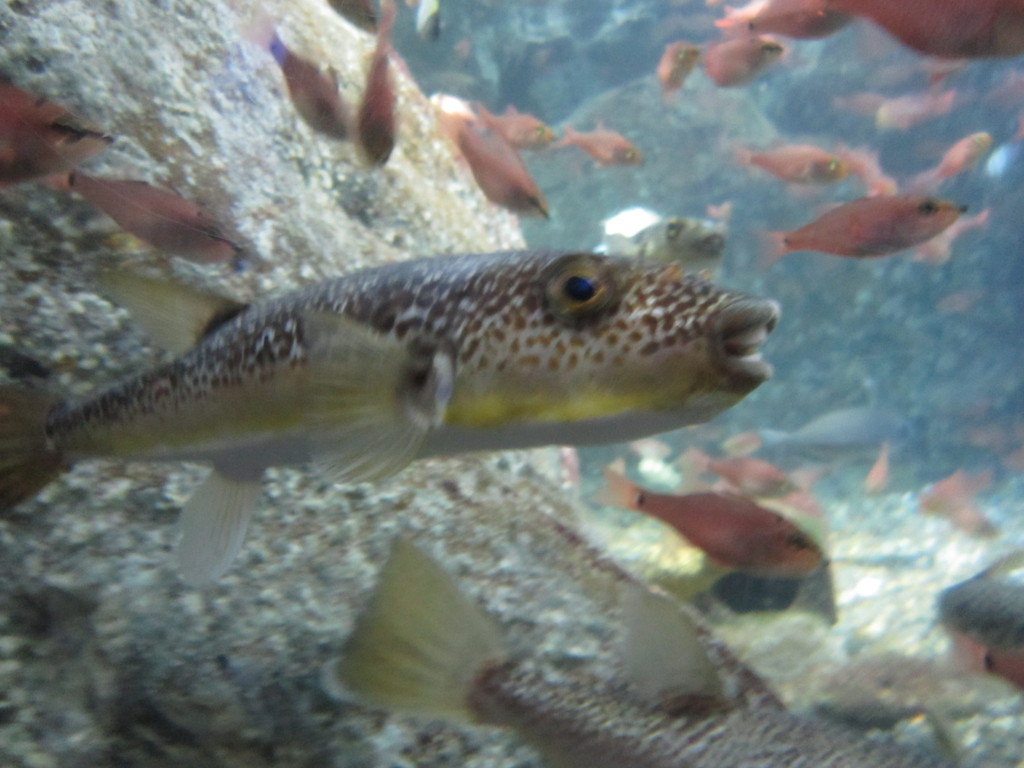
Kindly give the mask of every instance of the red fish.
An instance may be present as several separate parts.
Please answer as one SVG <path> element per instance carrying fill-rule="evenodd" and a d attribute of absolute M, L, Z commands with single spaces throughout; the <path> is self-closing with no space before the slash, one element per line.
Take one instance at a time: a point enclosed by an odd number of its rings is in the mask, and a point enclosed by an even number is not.
<path fill-rule="evenodd" d="M 985 226 L 989 216 L 989 210 L 985 209 L 977 214 L 970 216 L 963 216 L 947 229 L 936 236 L 919 245 L 913 252 L 912 259 L 937 266 L 947 263 L 952 255 L 952 247 L 957 238 L 967 231 Z"/>
<path fill-rule="evenodd" d="M 707 470 L 725 480 L 730 491 L 744 496 L 771 497 L 787 494 L 794 490 L 794 485 L 785 472 L 769 462 L 748 456 L 739 456 L 719 459 L 710 459 L 707 464 Z"/>
<path fill-rule="evenodd" d="M 835 182 L 844 178 L 849 172 L 849 166 L 841 157 L 813 145 L 789 145 L 758 153 L 738 149 L 735 154 L 736 161 L 741 165 L 756 166 L 787 182 L 806 184 L 818 184 Z"/>
<path fill-rule="evenodd" d="M 889 444 L 887 441 L 882 443 L 878 456 L 868 473 L 865 479 L 865 492 L 872 495 L 881 493 L 887 487 L 889 468 Z"/>
<path fill-rule="evenodd" d="M 908 46 L 922 53 L 951 58 L 1010 56 L 1024 54 L 1024 3 L 1017 0 L 824 0 L 825 9 L 867 17 Z"/>
<path fill-rule="evenodd" d="M 606 129 L 599 123 L 597 130 L 586 132 L 578 132 L 569 126 L 565 127 L 562 140 L 555 146 L 576 146 L 583 150 L 601 166 L 622 165 L 641 165 L 643 161 L 642 153 L 627 139 L 617 132 Z"/>
<path fill-rule="evenodd" d="M 909 248 L 935 236 L 954 223 L 966 207 L 928 197 L 904 195 L 865 197 L 837 206 L 814 221 L 792 232 L 777 234 L 779 255 L 800 250 L 809 250 L 859 258 L 882 256 Z"/>
<path fill-rule="evenodd" d="M 383 0 L 376 45 L 367 74 L 366 83 L 356 119 L 356 141 L 365 159 L 373 165 L 384 165 L 394 149 L 396 134 L 395 93 L 390 74 L 389 59 L 391 48 L 390 38 L 396 12 L 393 0 Z"/>
<path fill-rule="evenodd" d="M 700 49 L 694 45 L 681 40 L 666 45 L 656 69 L 656 76 L 660 85 L 663 99 L 669 101 L 675 93 L 681 89 L 686 79 L 693 70 L 698 62 L 700 55 Z"/>
<path fill-rule="evenodd" d="M 703 58 L 704 72 L 718 85 L 724 87 L 735 87 L 745 85 L 752 81 L 784 53 L 783 45 L 769 39 L 757 36 L 747 36 L 722 41 L 708 46 L 705 50 Z"/>
<path fill-rule="evenodd" d="M 863 148 L 849 148 L 841 147 L 836 153 L 848 167 L 851 173 L 860 178 L 867 188 L 868 196 L 885 195 L 894 195 L 898 189 L 896 181 L 884 173 L 880 165 L 878 152 Z"/>
<path fill-rule="evenodd" d="M 276 32 L 271 28 L 265 45 L 277 62 L 283 74 L 290 98 L 300 116 L 313 130 L 335 139 L 346 139 L 349 133 L 350 115 L 340 96 L 334 71 L 324 72 L 315 64 L 295 54 L 287 48 Z"/>
<path fill-rule="evenodd" d="M 974 476 L 969 476 L 962 470 L 958 470 L 951 475 L 935 483 L 921 495 L 919 502 L 920 509 L 923 513 L 936 515 L 948 518 L 958 528 L 974 535 L 989 536 L 996 534 L 996 529 L 974 502 L 975 495 L 991 483 L 992 473 L 987 470 Z"/>
<path fill-rule="evenodd" d="M 481 122 L 489 129 L 498 133 L 510 144 L 517 149 L 540 149 L 545 147 L 553 141 L 555 137 L 553 130 L 533 115 L 525 113 L 520 113 L 512 106 L 508 106 L 503 115 L 496 115 L 490 112 L 480 103 L 475 106 Z"/>
<path fill-rule="evenodd" d="M 985 132 L 977 132 L 962 138 L 946 150 L 937 166 L 916 175 L 906 186 L 907 192 L 923 193 L 936 187 L 945 179 L 973 168 L 989 150 L 992 144 L 992 136 Z"/>
<path fill-rule="evenodd" d="M 67 171 L 106 148 L 114 139 L 81 121 L 60 105 L 32 95 L 0 79 L 0 187 Z"/>
<path fill-rule="evenodd" d="M 670 525 L 692 544 L 702 550 L 715 562 L 725 567 L 760 575 L 792 577 L 805 575 L 817 569 L 823 560 L 822 550 L 811 538 L 783 516 L 741 496 L 709 492 L 678 495 L 655 493 L 642 489 L 611 468 L 605 468 L 604 475 L 607 486 L 598 496 L 600 502 L 651 515 Z"/>
<path fill-rule="evenodd" d="M 480 189 L 490 201 L 521 214 L 548 216 L 548 209 L 543 196 L 516 150 L 497 133 L 482 126 L 467 104 L 455 97 L 443 96 L 434 99 L 441 128 L 456 146 L 468 165 Z"/>
<path fill-rule="evenodd" d="M 202 263 L 232 261 L 237 255 L 240 248 L 222 235 L 216 223 L 198 206 L 174 193 L 160 189 L 142 181 L 106 179 L 98 179 L 79 172 L 74 172 L 67 177 L 66 187 L 79 194 L 109 216 L 126 231 L 159 249 Z"/>
<path fill-rule="evenodd" d="M 726 8 L 726 17 L 714 23 L 727 32 L 734 30 L 746 34 L 751 31 L 760 34 L 779 34 L 789 37 L 804 39 L 814 39 L 827 36 L 837 31 L 849 23 L 852 18 L 848 15 L 824 10 L 821 0 L 754 0 L 740 9 Z"/>
<path fill-rule="evenodd" d="M 954 89 L 942 92 L 929 91 L 922 94 L 913 94 L 885 100 L 878 108 L 875 114 L 876 127 L 881 130 L 891 129 L 904 130 L 927 120 L 946 114 L 952 109 L 956 94 Z"/>

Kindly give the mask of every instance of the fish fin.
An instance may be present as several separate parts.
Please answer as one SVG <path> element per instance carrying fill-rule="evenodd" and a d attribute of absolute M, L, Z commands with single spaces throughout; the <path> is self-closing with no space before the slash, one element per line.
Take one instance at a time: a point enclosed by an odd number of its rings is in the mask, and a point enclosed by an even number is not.
<path fill-rule="evenodd" d="M 48 444 L 45 431 L 45 424 L 47 416 L 58 400 L 45 393 L 16 386 L 0 386 L 0 510 L 6 510 L 31 497 L 59 475 L 67 466 L 63 455 Z"/>
<path fill-rule="evenodd" d="M 709 657 L 700 638 L 698 625 L 684 608 L 666 595 L 655 593 L 637 584 L 623 584 L 620 595 L 623 623 L 627 628 L 623 651 L 625 674 L 647 701 L 655 701 L 677 713 L 707 710 L 709 704 L 721 704 L 724 700 L 723 685 L 717 669 Z"/>
<path fill-rule="evenodd" d="M 227 571 L 242 545 L 251 517 L 262 491 L 260 479 L 234 479 L 214 469 L 195 490 L 183 508 L 180 521 L 181 539 L 178 545 L 178 559 L 183 581 L 192 586 L 199 586 L 214 581 Z"/>
<path fill-rule="evenodd" d="M 369 703 L 404 712 L 440 717 L 459 722 L 474 721 L 468 701 L 474 679 L 485 665 L 502 661 L 505 655 L 496 626 L 484 612 L 461 593 L 455 581 L 434 560 L 409 541 L 398 538 L 369 603 L 358 619 L 341 658 L 329 664 L 324 673 L 329 689 L 339 685 Z"/>
<path fill-rule="evenodd" d="M 416 456 L 428 431 L 441 423 L 454 383 L 454 356 L 437 347 L 415 350 L 416 345 L 397 340 L 341 315 L 327 312 L 312 312 L 303 317 L 312 379 L 310 414 L 315 453 L 337 483 L 377 480 L 395 474 L 409 464 Z"/>
<path fill-rule="evenodd" d="M 769 231 L 761 231 L 759 235 L 761 251 L 760 266 L 761 271 L 766 271 L 784 256 L 794 250 L 787 240 L 789 232 Z"/>
<path fill-rule="evenodd" d="M 625 468 L 621 462 L 614 462 L 603 469 L 605 486 L 596 492 L 592 499 L 596 502 L 608 506 L 612 506 L 635 511 L 639 509 L 638 498 L 641 490 L 623 474 Z"/>
<path fill-rule="evenodd" d="M 176 282 L 148 277 L 124 270 L 106 272 L 101 279 L 105 293 L 120 305 L 127 309 L 159 346 L 178 355 L 189 349 L 201 338 L 243 310 L 247 305 L 225 297 Z"/>
<path fill-rule="evenodd" d="M 948 718 L 935 711 L 932 707 L 925 705 L 922 710 L 921 715 L 933 733 L 939 751 L 954 764 L 960 764 L 964 756 L 964 746 L 956 734 Z"/>

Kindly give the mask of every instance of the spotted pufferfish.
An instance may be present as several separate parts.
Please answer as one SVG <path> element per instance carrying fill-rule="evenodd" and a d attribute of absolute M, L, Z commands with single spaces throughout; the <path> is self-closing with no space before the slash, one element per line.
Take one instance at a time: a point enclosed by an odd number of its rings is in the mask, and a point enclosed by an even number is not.
<path fill-rule="evenodd" d="M 214 468 L 184 505 L 179 559 L 185 581 L 196 584 L 221 576 L 239 551 L 268 467 L 324 462 L 338 482 L 371 481 L 391 476 L 419 457 L 556 444 L 598 444 L 626 440 L 702 422 L 734 404 L 772 375 L 758 350 L 776 324 L 779 311 L 776 302 L 718 288 L 673 266 L 581 252 L 524 251 L 433 257 L 369 269 L 250 304 L 120 272 L 108 282 L 113 293 L 166 348 L 182 353 L 178 358 L 80 400 L 63 400 L 20 386 L 0 386 L 0 511 L 27 499 L 77 461 L 104 456 L 143 461 L 209 462 Z"/>

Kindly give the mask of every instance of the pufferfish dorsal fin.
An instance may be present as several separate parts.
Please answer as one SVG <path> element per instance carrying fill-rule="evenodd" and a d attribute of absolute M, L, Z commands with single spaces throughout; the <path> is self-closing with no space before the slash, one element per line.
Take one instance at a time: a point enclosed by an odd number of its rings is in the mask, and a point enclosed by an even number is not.
<path fill-rule="evenodd" d="M 366 325 L 339 314 L 313 311 L 302 316 L 310 378 L 310 394 L 307 412 L 314 455 L 333 480 L 340 483 L 374 481 L 395 474 L 415 459 L 429 430 L 441 424 L 454 387 L 455 359 L 449 351 L 385 335 Z"/>
<path fill-rule="evenodd" d="M 181 354 L 193 346 L 199 339 L 246 308 L 246 304 L 226 297 L 169 280 L 149 277 L 124 270 L 106 272 L 100 279 L 105 293 L 120 305 L 127 309 L 159 346 L 176 354 Z"/>

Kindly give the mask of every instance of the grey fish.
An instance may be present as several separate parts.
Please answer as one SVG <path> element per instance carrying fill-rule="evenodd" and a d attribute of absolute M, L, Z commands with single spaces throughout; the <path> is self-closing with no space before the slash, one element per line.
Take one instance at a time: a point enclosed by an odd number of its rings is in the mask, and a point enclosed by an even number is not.
<path fill-rule="evenodd" d="M 200 583 L 224 572 L 239 549 L 267 467 L 320 461 L 340 483 L 387 478 L 418 457 L 553 444 L 616 442 L 707 420 L 738 401 L 772 375 L 758 350 L 775 325 L 779 310 L 773 301 L 720 290 L 675 268 L 578 252 L 527 251 L 429 258 L 371 269 L 249 305 L 124 274 L 114 276 L 112 288 L 164 345 L 183 356 L 80 401 L 56 401 L 48 395 L 17 387 L 0 387 L 0 510 L 32 495 L 73 462 L 94 457 L 211 463 L 215 468 L 184 507 L 181 559 L 186 580 Z"/>
<path fill-rule="evenodd" d="M 679 263 L 687 273 L 706 272 L 713 275 L 721 265 L 725 244 L 725 223 L 711 222 L 700 219 L 671 217 L 657 221 L 631 236 L 613 233 L 606 234 L 604 242 L 608 252 L 616 255 L 646 258 L 665 263 Z"/>
<path fill-rule="evenodd" d="M 555 681 L 528 662 L 512 659 L 502 647 L 499 630 L 486 615 L 459 592 L 456 583 L 442 568 L 412 544 L 399 539 L 366 611 L 361 615 L 340 659 L 325 669 L 328 690 L 346 689 L 372 704 L 416 714 L 512 728 L 554 765 L 564 768 L 891 768 L 935 768 L 952 765 L 935 756 L 921 755 L 895 745 L 870 740 L 833 724 L 790 714 L 772 691 L 678 605 L 635 584 L 624 586 L 622 618 L 626 630 L 622 675 L 608 680 L 576 672 Z"/>
<path fill-rule="evenodd" d="M 758 431 L 765 447 L 778 446 L 816 450 L 851 450 L 876 448 L 886 441 L 896 441 L 905 437 L 910 427 L 908 420 L 897 412 L 890 409 L 864 406 L 840 409 L 820 415 L 793 432 L 766 429 Z"/>
<path fill-rule="evenodd" d="M 1001 676 L 1024 691 L 1024 575 L 1013 576 L 1012 571 L 1024 569 L 1024 551 L 1019 551 L 1007 556 L 973 577 L 946 589 L 940 594 L 937 607 L 940 621 L 953 635 L 964 653 L 979 656 L 981 670 Z M 969 658 L 966 666 L 973 666 Z"/>

